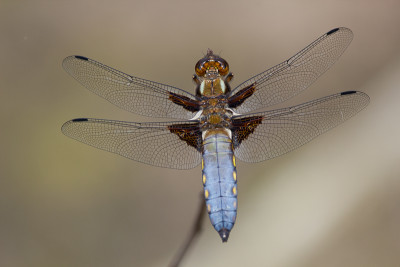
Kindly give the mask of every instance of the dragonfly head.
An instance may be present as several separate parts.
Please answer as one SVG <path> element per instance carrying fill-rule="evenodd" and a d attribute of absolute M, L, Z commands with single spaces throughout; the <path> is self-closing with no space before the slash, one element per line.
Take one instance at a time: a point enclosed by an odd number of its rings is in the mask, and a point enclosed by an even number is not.
<path fill-rule="evenodd" d="M 208 96 L 206 97 L 216 96 L 230 92 L 230 87 L 228 83 L 232 79 L 233 75 L 229 71 L 229 65 L 224 59 L 213 53 L 212 49 L 208 49 L 207 54 L 195 64 L 195 70 L 196 73 L 193 77 L 193 79 L 197 85 L 196 92 L 196 96 Z"/>
<path fill-rule="evenodd" d="M 229 70 L 229 66 L 227 62 L 222 58 L 217 55 L 215 55 L 211 49 L 208 49 L 207 54 L 201 59 L 196 63 L 195 68 L 196 75 L 200 77 L 209 78 L 228 75 Z"/>

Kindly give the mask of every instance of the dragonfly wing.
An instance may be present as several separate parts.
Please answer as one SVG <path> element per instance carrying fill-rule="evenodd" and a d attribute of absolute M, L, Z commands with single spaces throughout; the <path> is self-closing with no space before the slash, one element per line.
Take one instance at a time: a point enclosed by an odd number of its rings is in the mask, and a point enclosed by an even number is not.
<path fill-rule="evenodd" d="M 198 122 L 186 122 L 152 123 L 139 123 L 87 118 L 70 120 L 62 126 L 62 132 L 67 136 L 97 148 L 112 152 L 136 161 L 156 166 L 169 168 L 182 169 L 188 169 L 193 168 L 201 162 L 201 135 Z"/>
<path fill-rule="evenodd" d="M 170 86 L 135 77 L 116 70 L 103 64 L 88 58 L 80 56 L 71 56 L 64 59 L 63 66 L 67 73 L 68 73 L 89 90 L 119 107 L 134 113 L 145 116 L 170 118 L 185 119 L 191 119 L 199 109 L 198 101 L 196 97 L 186 91 Z"/>
<path fill-rule="evenodd" d="M 242 115 L 233 117 L 232 124 L 233 143 L 236 157 L 246 162 L 258 162 L 270 159 L 281 155 L 291 151 L 307 143 L 319 135 L 338 125 L 353 116 L 368 105 L 369 101 L 369 97 L 365 93 L 354 91 L 347 91 L 318 99 L 292 107 L 264 112 Z"/>
<path fill-rule="evenodd" d="M 242 83 L 231 92 L 229 100 L 230 107 L 235 109 L 237 113 L 245 113 L 270 106 L 285 101 L 301 92 L 311 85 L 316 79 L 331 67 L 342 54 L 348 46 L 352 40 L 353 34 L 350 29 L 344 28 L 336 28 L 323 35 L 305 48 L 289 59 L 257 75 Z"/>

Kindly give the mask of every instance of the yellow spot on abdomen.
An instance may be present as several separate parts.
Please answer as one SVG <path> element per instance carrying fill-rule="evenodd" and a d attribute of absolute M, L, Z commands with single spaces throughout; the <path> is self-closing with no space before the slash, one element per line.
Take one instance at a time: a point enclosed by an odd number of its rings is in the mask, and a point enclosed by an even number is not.
<path fill-rule="evenodd" d="M 233 166 L 236 167 L 236 162 L 234 154 L 232 159 L 233 163 Z"/>
<path fill-rule="evenodd" d="M 232 189 L 232 192 L 235 196 L 237 194 L 237 190 L 235 185 Z"/>
<path fill-rule="evenodd" d="M 209 203 L 207 206 L 208 213 L 209 212 L 210 214 L 211 210 L 211 207 Z"/>
<path fill-rule="evenodd" d="M 202 158 L 202 171 L 204 168 L 204 160 Z"/>
<path fill-rule="evenodd" d="M 203 185 L 205 185 L 206 181 L 206 177 L 204 173 L 202 178 L 203 180 Z"/>
<path fill-rule="evenodd" d="M 209 192 L 206 188 L 205 193 L 205 197 L 207 200 L 209 196 Z"/>
<path fill-rule="evenodd" d="M 237 180 L 236 171 L 233 171 L 233 178 L 236 183 Z"/>

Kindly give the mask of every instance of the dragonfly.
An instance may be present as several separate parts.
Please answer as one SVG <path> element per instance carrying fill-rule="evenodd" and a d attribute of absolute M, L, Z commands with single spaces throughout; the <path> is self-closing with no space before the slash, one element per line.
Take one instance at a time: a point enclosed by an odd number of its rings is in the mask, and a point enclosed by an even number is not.
<path fill-rule="evenodd" d="M 368 105 L 369 99 L 367 94 L 357 91 L 345 91 L 290 107 L 264 111 L 260 110 L 290 99 L 309 87 L 317 78 L 330 68 L 343 53 L 353 39 L 353 34 L 350 29 L 342 27 L 330 30 L 290 58 L 275 66 L 260 73 L 231 89 L 230 82 L 233 77 L 227 61 L 209 49 L 204 57 L 195 64 L 195 73 L 192 78 L 196 86 L 194 94 L 178 88 L 129 75 L 91 59 L 81 56 L 69 56 L 62 61 L 63 69 L 89 90 L 121 108 L 143 116 L 174 119 L 168 122 L 133 122 L 88 118 L 79 118 L 68 121 L 62 127 L 62 132 L 67 136 L 97 148 L 112 152 L 133 160 L 154 166 L 177 169 L 191 169 L 201 164 L 205 204 L 211 223 L 220 236 L 223 242 L 227 241 L 236 220 L 237 210 L 237 180 L 236 159 L 246 162 L 254 163 L 271 159 L 291 151 L 303 145 L 353 116 Z"/>

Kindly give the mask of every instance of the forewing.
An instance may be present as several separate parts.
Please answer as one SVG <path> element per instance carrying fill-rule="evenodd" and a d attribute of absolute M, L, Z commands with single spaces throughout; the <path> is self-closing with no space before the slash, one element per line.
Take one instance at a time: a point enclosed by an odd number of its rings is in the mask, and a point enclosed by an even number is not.
<path fill-rule="evenodd" d="M 97 119 L 84 118 L 68 121 L 62 127 L 62 132 L 69 137 L 98 148 L 115 153 L 133 160 L 151 165 L 162 167 L 180 169 L 189 169 L 198 165 L 201 161 L 201 153 L 199 152 L 201 144 L 201 135 L 198 122 L 187 122 L 153 123 L 138 123 Z"/>
<path fill-rule="evenodd" d="M 166 85 L 135 77 L 124 73 L 88 58 L 80 56 L 71 56 L 64 59 L 63 64 L 64 69 L 73 77 L 88 89 L 98 95 L 119 107 L 134 113 L 145 116 L 170 118 L 185 119 L 191 119 L 199 109 L 196 97 L 186 91 Z"/>
<path fill-rule="evenodd" d="M 323 35 L 305 48 L 289 59 L 276 66 L 257 75 L 244 82 L 234 89 L 231 94 L 229 100 L 229 105 L 239 113 L 245 113 L 270 106 L 285 101 L 301 92 L 311 85 L 315 80 L 333 65 L 349 45 L 353 37 L 351 30 L 346 28 L 336 28 Z"/>
<path fill-rule="evenodd" d="M 258 162 L 279 156 L 295 149 L 305 144 L 321 134 L 343 122 L 353 116 L 368 105 L 369 101 L 369 97 L 365 93 L 353 91 L 348 91 L 315 100 L 299 105 L 287 108 L 233 117 L 232 123 L 233 125 L 232 132 L 233 136 L 234 152 L 237 158 L 246 162 Z"/>

